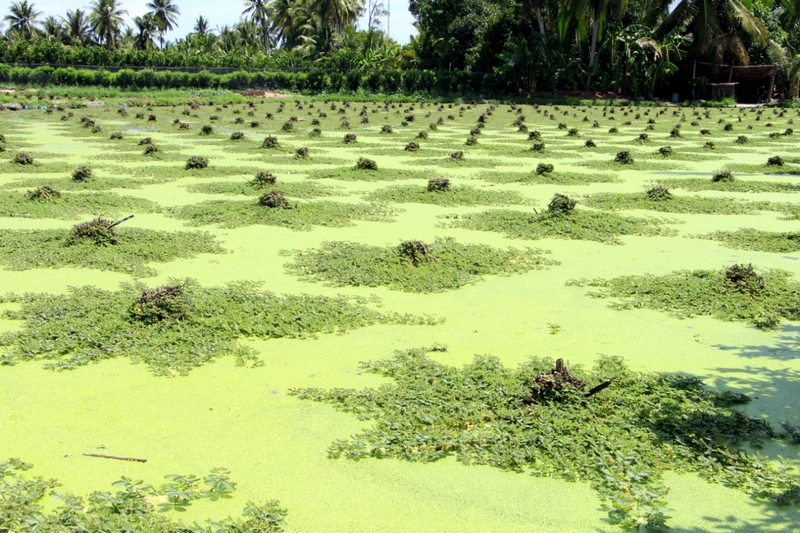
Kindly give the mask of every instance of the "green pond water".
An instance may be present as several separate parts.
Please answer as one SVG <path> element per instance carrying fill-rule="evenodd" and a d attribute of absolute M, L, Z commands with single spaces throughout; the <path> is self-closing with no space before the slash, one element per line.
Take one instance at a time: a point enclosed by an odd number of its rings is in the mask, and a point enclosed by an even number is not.
<path fill-rule="evenodd" d="M 206 474 L 212 467 L 227 466 L 238 485 L 232 499 L 196 504 L 178 517 L 190 520 L 237 515 L 248 500 L 278 499 L 287 510 L 288 532 L 615 532 L 590 485 L 503 471 L 486 466 L 466 466 L 450 458 L 427 465 L 387 459 L 329 460 L 326 447 L 371 425 L 323 404 L 299 400 L 286 394 L 293 387 L 366 388 L 387 380 L 361 371 L 358 362 L 388 357 L 392 351 L 441 343 L 450 349 L 433 357 L 452 366 L 470 362 L 475 354 L 493 354 L 512 367 L 532 356 L 564 357 L 570 364 L 589 365 L 601 355 L 621 355 L 633 370 L 686 373 L 703 378 L 708 385 L 746 393 L 754 399 L 741 409 L 778 427 L 782 421 L 800 422 L 800 324 L 788 322 L 768 333 L 750 325 L 701 317 L 681 320 L 653 310 L 610 310 L 608 300 L 587 297 L 587 288 L 564 285 L 568 280 L 718 268 L 738 262 L 800 274 L 800 253 L 778 254 L 734 249 L 687 236 L 746 227 L 769 231 L 798 231 L 798 223 L 769 210 L 749 215 L 696 215 L 627 211 L 624 215 L 666 217 L 678 234 L 666 237 L 620 237 L 623 246 L 554 238 L 535 241 L 505 239 L 500 233 L 446 228 L 441 215 L 480 212 L 497 206 L 444 207 L 403 202 L 392 222 L 354 221 L 350 227 L 312 227 L 309 232 L 259 224 L 231 229 L 205 226 L 228 252 L 150 265 L 159 275 L 142 280 L 152 287 L 176 277 L 193 277 L 206 286 L 253 279 L 273 293 L 378 296 L 382 311 L 434 315 L 445 320 L 436 326 L 378 325 L 314 339 L 242 340 L 259 352 L 263 367 L 236 367 L 232 358 L 223 358 L 180 377 L 155 377 L 146 366 L 120 358 L 59 373 L 44 369 L 41 360 L 0 367 L 0 458 L 20 457 L 36 466 L 30 473 L 59 479 L 66 490 L 79 494 L 108 489 L 123 475 L 159 484 L 170 473 Z M 407 164 L 426 152 L 426 140 L 417 155 L 402 148 L 437 118 L 458 111 L 431 105 L 416 111 L 418 121 L 404 128 L 394 110 L 369 115 L 371 124 L 358 125 L 356 102 L 347 113 L 361 144 L 343 145 L 337 114 L 326 105 L 320 140 L 308 137 L 310 117 L 287 100 L 285 116 L 267 122 L 262 115 L 277 108 L 277 101 L 257 101 L 259 128 L 233 124 L 232 109 L 200 108 L 197 118 L 180 115 L 181 108 L 153 108 L 160 120 L 155 124 L 118 116 L 113 106 L 75 110 L 75 117 L 63 122 L 42 112 L 0 113 L 0 130 L 7 138 L 2 160 L 21 150 L 71 168 L 88 163 L 102 175 L 134 176 L 134 168 L 156 164 L 142 155 L 121 161 L 110 156 L 114 151 L 142 153 L 136 141 L 147 135 L 182 156 L 178 162 L 164 162 L 163 182 L 116 192 L 155 201 L 165 208 L 221 199 L 253 201 L 252 197 L 188 193 L 187 185 L 211 180 L 241 182 L 252 178 L 251 169 L 271 170 L 284 182 L 305 181 L 308 171 L 351 166 L 377 144 L 375 159 L 381 169 L 429 170 L 461 185 L 518 192 L 542 211 L 556 192 L 576 197 L 601 192 L 640 192 L 673 166 L 650 158 L 655 171 L 616 169 L 619 182 L 569 186 L 490 183 L 475 178 L 487 168 Z M 679 163 L 709 177 L 727 164 L 763 164 L 771 155 L 793 156 L 797 143 L 770 142 L 765 124 L 735 110 L 714 110 L 698 129 L 712 127 L 715 135 L 702 137 L 685 122 L 681 139 L 669 139 L 672 109 L 659 119 L 648 146 L 631 142 L 644 130 L 646 117 L 624 127 L 620 109 L 614 123 L 602 116 L 603 109 L 574 110 L 552 122 L 525 105 L 526 123 L 570 158 L 527 153 L 527 135 L 510 126 L 516 115 L 499 106 L 473 148 L 463 144 L 484 104 L 428 133 L 450 150 L 464 150 L 466 159 L 490 159 L 499 172 L 531 172 L 540 161 L 553 163 L 559 171 L 587 173 L 587 163 L 611 161 L 613 154 L 592 152 L 582 146 L 587 138 L 649 154 L 666 144 L 679 151 L 710 154 L 701 147 L 707 139 L 715 140 L 717 160 Z M 491 276 L 455 291 L 430 294 L 405 293 L 380 287 L 335 287 L 300 281 L 284 269 L 291 259 L 280 250 L 306 249 L 337 239 L 385 247 L 411 238 L 430 242 L 438 236 L 503 248 L 531 246 L 550 250 L 560 265 L 509 277 Z M 744 492 L 708 483 L 693 474 L 674 472 L 665 476 L 673 532 L 797 531 L 800 511 L 755 500 Z M 71 286 L 91 285 L 110 290 L 133 278 L 117 272 L 65 268 L 0 271 L 0 291 L 63 293 Z M 424 185 L 424 180 L 380 182 L 327 179 L 319 182 L 338 186 L 335 201 L 358 202 L 364 194 L 395 184 Z M 164 230 L 187 230 L 182 220 L 159 213 L 138 213 L 125 226 Z M 68 229 L 80 220 L 0 218 L 3 229 Z M 793 194 L 702 191 L 702 196 L 796 203 Z M 21 166 L 18 172 L 0 174 L 0 188 L 16 181 L 68 177 L 70 172 L 33 173 Z M 760 453 L 800 466 L 799 448 L 784 442 L 770 445 Z M 192 155 L 207 155 L 211 164 L 204 174 L 185 177 L 182 161 Z M 258 148 L 265 135 L 275 134 L 287 151 L 276 155 Z M 84 457 L 83 452 L 147 458 L 144 464 Z M 76 123 L 80 116 L 92 116 L 104 129 L 93 136 Z M 222 116 L 211 137 L 197 136 L 210 113 Z M 312 161 L 296 165 L 289 156 L 298 146 L 310 147 Z M 732 140 L 744 133 L 761 141 L 742 152 Z M 291 113 L 301 119 L 293 134 L 282 133 L 279 128 Z M 742 176 L 743 180 L 790 181 L 797 178 L 770 175 Z M 574 139 L 556 128 L 559 121 L 581 129 Z M 21 322 L 1 319 L 0 332 L 20 328 Z M 227 137 L 239 127 L 247 139 L 234 145 Z M 193 123 L 186 132 L 171 124 L 173 117 Z M 718 116 L 735 124 L 734 132 L 723 132 Z M 774 118 L 775 131 L 783 131 L 787 117 Z M 124 131 L 123 141 L 108 141 L 111 131 Z M 314 163 L 315 143 L 319 143 L 324 163 Z M 393 125 L 393 135 L 378 134 L 384 123 Z M 231 175 L 229 167 L 242 167 L 242 175 Z M 502 208 L 531 211 L 530 205 Z M 432 149 L 427 157 L 448 157 Z M 621 133 L 605 134 L 614 125 Z M 602 128 L 589 128 L 596 118 Z"/>

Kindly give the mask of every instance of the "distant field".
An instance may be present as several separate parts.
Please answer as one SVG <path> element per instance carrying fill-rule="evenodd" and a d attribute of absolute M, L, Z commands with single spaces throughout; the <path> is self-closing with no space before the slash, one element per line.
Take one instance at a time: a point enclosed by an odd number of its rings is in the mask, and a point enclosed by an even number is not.
<path fill-rule="evenodd" d="M 665 518 L 674 531 L 790 531 L 799 524 L 800 346 L 796 280 L 800 272 L 798 111 L 786 109 L 500 105 L 496 104 L 205 97 L 165 106 L 125 105 L 121 99 L 84 107 L 70 94 L 56 110 L 0 111 L 0 294 L 0 459 L 17 456 L 36 466 L 25 475 L 59 479 L 62 492 L 111 491 L 122 475 L 157 485 L 169 474 L 207 475 L 215 466 L 228 468 L 237 490 L 216 501 L 199 500 L 185 511 L 166 495 L 152 496 L 174 504 L 165 516 L 189 522 L 239 514 L 248 502 L 280 501 L 289 532 L 415 532 L 618 531 Z M 584 385 L 551 391 L 544 382 L 559 357 Z M 141 458 L 147 463 L 88 457 L 84 453 Z M 795 471 L 778 473 L 779 455 Z M 674 375 L 701 379 L 709 390 Z M 607 380 L 605 388 L 587 396 L 588 389 Z M 764 475 L 753 452 L 764 457 Z"/>

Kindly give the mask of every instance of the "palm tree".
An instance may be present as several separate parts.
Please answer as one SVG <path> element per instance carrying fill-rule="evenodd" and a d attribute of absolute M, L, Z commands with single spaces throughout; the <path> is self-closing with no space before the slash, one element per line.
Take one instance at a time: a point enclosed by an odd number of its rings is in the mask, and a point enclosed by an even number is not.
<path fill-rule="evenodd" d="M 115 46 L 116 37 L 119 33 L 123 15 L 127 15 L 127 11 L 122 9 L 118 0 L 92 0 L 91 9 L 89 20 L 93 31 L 103 40 L 106 47 L 110 50 Z"/>
<path fill-rule="evenodd" d="M 63 42 L 67 37 L 64 25 L 62 20 L 58 20 L 55 16 L 50 15 L 45 18 L 41 25 L 42 27 L 42 32 L 47 39 L 52 41 Z"/>
<path fill-rule="evenodd" d="M 749 64 L 749 54 L 739 32 L 743 32 L 753 39 L 759 45 L 766 46 L 768 42 L 768 31 L 760 20 L 739 0 L 681 0 L 657 30 L 655 38 L 660 39 L 676 28 L 685 27 L 694 36 L 694 46 L 690 53 L 697 56 L 707 57 L 718 63 L 722 63 L 726 56 L 743 65 Z"/>
<path fill-rule="evenodd" d="M 35 5 L 26 0 L 12 2 L 10 9 L 10 14 L 4 17 L 4 20 L 9 22 L 9 28 L 7 33 L 13 33 L 24 39 L 32 39 L 38 31 L 36 27 L 37 19 L 42 13 L 35 10 Z"/>
<path fill-rule="evenodd" d="M 309 0 L 308 10 L 317 15 L 323 26 L 327 26 L 334 29 L 340 35 L 344 27 L 354 24 L 360 15 L 364 8 L 364 0 Z"/>
<path fill-rule="evenodd" d="M 148 13 L 140 17 L 135 17 L 133 20 L 137 32 L 133 41 L 133 48 L 140 50 L 152 50 L 155 46 L 154 38 L 160 33 L 159 28 L 158 21 L 152 13 Z"/>
<path fill-rule="evenodd" d="M 298 19 L 306 20 L 309 16 L 303 5 L 298 0 L 275 0 L 269 5 L 270 16 L 276 29 L 278 39 L 282 40 L 286 48 L 291 49 L 300 44 L 300 34 L 299 29 L 303 24 L 298 24 Z"/>
<path fill-rule="evenodd" d="M 241 46 L 251 48 L 259 46 L 259 36 L 260 30 L 258 25 L 253 20 L 243 20 L 237 24 L 236 23 L 235 30 L 238 35 L 238 40 Z"/>
<path fill-rule="evenodd" d="M 160 37 L 161 47 L 164 48 L 164 35 L 167 31 L 171 31 L 177 27 L 177 17 L 181 14 L 178 6 L 172 3 L 172 0 L 152 0 L 145 5 L 150 9 L 155 20 L 160 31 Z"/>
<path fill-rule="evenodd" d="M 601 24 L 604 26 L 608 18 L 609 12 L 612 7 L 617 19 L 620 19 L 627 9 L 627 0 L 589 0 L 589 9 L 591 13 L 592 23 L 592 34 L 589 55 L 589 60 L 586 84 L 586 90 L 590 90 L 593 72 L 596 56 L 596 47 Z"/>
<path fill-rule="evenodd" d="M 205 36 L 211 32 L 210 27 L 209 21 L 201 15 L 196 18 L 195 24 L 193 28 L 193 33 L 199 36 Z"/>
<path fill-rule="evenodd" d="M 86 45 L 91 43 L 91 34 L 88 20 L 85 12 L 80 9 L 73 10 L 68 10 L 65 17 L 61 17 L 65 26 L 65 42 L 70 45 Z"/>
<path fill-rule="evenodd" d="M 267 0 L 245 0 L 245 9 L 242 13 L 242 17 L 249 14 L 251 20 L 255 23 L 259 25 L 263 47 L 268 52 L 270 51 L 269 34 L 269 28 L 270 24 L 269 15 L 268 4 Z"/>

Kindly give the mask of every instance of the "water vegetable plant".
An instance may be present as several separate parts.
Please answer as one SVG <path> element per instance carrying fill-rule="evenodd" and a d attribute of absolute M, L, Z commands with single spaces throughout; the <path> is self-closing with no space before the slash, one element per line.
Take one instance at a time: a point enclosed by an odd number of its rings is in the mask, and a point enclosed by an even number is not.
<path fill-rule="evenodd" d="M 5 311 L 6 318 L 23 321 L 21 329 L 0 335 L 0 364 L 12 364 L 23 361 L 46 360 L 46 368 L 66 370 L 112 358 L 123 357 L 146 364 L 156 375 L 188 374 L 192 369 L 224 356 L 234 356 L 239 364 L 259 365 L 260 361 L 255 350 L 236 342 L 241 338 L 308 338 L 320 333 L 338 333 L 375 324 L 435 324 L 438 320 L 428 317 L 375 311 L 365 305 L 366 299 L 304 295 L 281 296 L 260 289 L 257 282 L 237 282 L 218 287 L 202 287 L 194 279 L 171 280 L 168 286 L 150 288 L 140 283 L 126 283 L 117 291 L 102 290 L 92 286 L 74 287 L 65 295 L 41 294 L 4 295 L 0 301 L 18 303 L 20 309 Z"/>
<path fill-rule="evenodd" d="M 663 474 L 667 471 L 696 472 L 709 481 L 721 483 L 782 504 L 800 504 L 800 481 L 787 465 L 770 463 L 746 448 L 783 436 L 762 420 L 749 417 L 729 407 L 749 401 L 745 395 L 706 388 L 698 378 L 682 375 L 632 372 L 619 357 L 601 357 L 591 369 L 570 368 L 561 360 L 533 358 L 515 369 L 506 368 L 495 356 L 476 356 L 472 363 L 458 369 L 435 361 L 427 354 L 445 347 L 399 351 L 391 358 L 362 364 L 362 369 L 391 379 L 388 384 L 362 390 L 305 388 L 291 391 L 297 398 L 321 402 L 374 423 L 353 437 L 333 442 L 328 449 L 329 458 L 388 458 L 427 463 L 451 456 L 466 464 L 489 465 L 511 471 L 589 482 L 599 495 L 611 521 L 627 529 L 643 530 L 667 526 L 668 512 Z"/>
<path fill-rule="evenodd" d="M 399 245 L 382 247 L 342 241 L 324 242 L 317 249 L 289 252 L 295 258 L 286 269 L 306 280 L 326 282 L 335 286 L 383 286 L 407 292 L 437 292 L 454 289 L 479 280 L 486 275 L 511 275 L 548 267 L 559 263 L 543 256 L 548 252 L 537 249 L 498 249 L 485 245 L 460 243 L 451 238 L 438 238 L 428 245 L 419 241 L 405 241 Z"/>

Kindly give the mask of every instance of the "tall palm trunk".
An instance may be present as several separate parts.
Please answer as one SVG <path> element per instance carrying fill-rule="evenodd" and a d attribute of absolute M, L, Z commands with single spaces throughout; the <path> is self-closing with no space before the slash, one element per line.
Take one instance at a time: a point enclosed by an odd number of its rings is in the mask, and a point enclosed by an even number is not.
<path fill-rule="evenodd" d="M 542 41 L 545 43 L 547 42 L 541 7 L 541 0 L 534 0 L 534 10 L 536 14 L 538 24 L 540 33 L 542 37 Z"/>
<path fill-rule="evenodd" d="M 599 14 L 595 11 L 593 19 L 592 38 L 590 48 L 588 71 L 586 83 L 586 91 L 590 90 L 594 65 L 596 57 L 596 46 L 599 29 Z"/>

